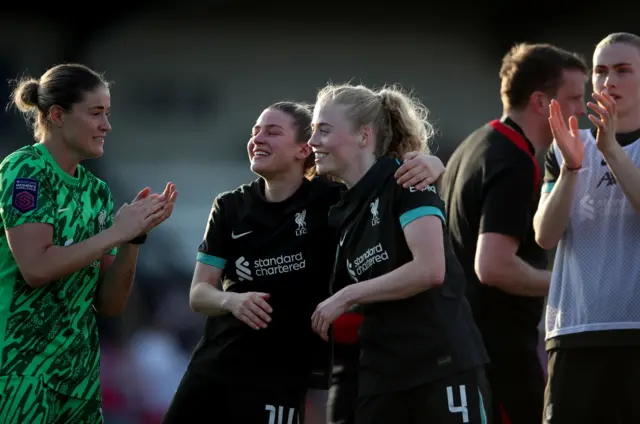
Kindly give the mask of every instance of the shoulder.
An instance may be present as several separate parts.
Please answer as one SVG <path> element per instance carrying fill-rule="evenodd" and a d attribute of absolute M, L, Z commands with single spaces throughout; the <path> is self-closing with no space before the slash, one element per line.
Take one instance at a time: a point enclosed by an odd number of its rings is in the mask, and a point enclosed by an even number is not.
<path fill-rule="evenodd" d="M 214 207 L 218 209 L 229 209 L 236 210 L 251 201 L 249 200 L 254 197 L 257 190 L 259 190 L 259 183 L 257 179 L 251 183 L 241 185 L 235 189 L 222 192 L 215 196 L 214 201 Z"/>
<path fill-rule="evenodd" d="M 14 174 L 17 175 L 21 174 L 25 167 L 30 170 L 29 174 L 35 174 L 45 169 L 46 165 L 44 160 L 37 154 L 32 146 L 26 146 L 8 155 L 0 164 L 0 171 L 3 177 Z"/>
<path fill-rule="evenodd" d="M 83 174 L 83 178 L 84 178 L 86 182 L 86 186 L 93 192 L 98 193 L 101 198 L 111 198 L 111 193 L 107 183 L 103 180 L 99 178 L 85 168 L 81 165 L 78 165 L 78 172 Z"/>
<path fill-rule="evenodd" d="M 314 188 L 323 188 L 329 190 L 341 190 L 346 187 L 344 183 L 336 181 L 331 180 L 324 176 L 319 175 L 310 180 L 310 181 Z"/>
<path fill-rule="evenodd" d="M 315 176 L 310 182 L 310 186 L 311 192 L 314 198 L 323 200 L 332 204 L 339 201 L 341 194 L 346 188 L 345 184 L 335 181 L 330 180 L 323 176 Z"/>
<path fill-rule="evenodd" d="M 485 145 L 489 143 L 492 137 L 497 133 L 494 128 L 489 125 L 490 124 L 486 124 L 474 130 L 460 143 L 458 150 L 464 152 L 473 151 L 478 149 L 478 148 L 482 149 Z"/>
<path fill-rule="evenodd" d="M 518 146 L 507 134 L 494 127 L 492 124 L 498 121 L 493 121 L 474 130 L 457 148 L 452 157 L 459 161 L 469 162 L 464 164 L 465 166 L 474 165 L 481 166 L 489 164 L 512 161 L 527 161 L 531 162 L 532 154 L 525 150 L 526 146 Z M 505 125 L 506 131 L 513 131 Z"/>
<path fill-rule="evenodd" d="M 486 174 L 491 175 L 505 169 L 519 169 L 533 173 L 538 165 L 531 147 L 524 137 L 506 125 L 502 124 L 503 130 L 490 126 L 490 130 L 486 137 L 486 149 L 482 158 L 484 162 L 485 170 Z"/>

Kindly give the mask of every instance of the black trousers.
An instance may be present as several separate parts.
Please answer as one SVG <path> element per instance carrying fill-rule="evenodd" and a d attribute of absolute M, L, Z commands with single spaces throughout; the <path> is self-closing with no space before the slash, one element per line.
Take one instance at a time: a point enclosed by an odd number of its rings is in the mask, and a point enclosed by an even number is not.
<path fill-rule="evenodd" d="M 357 375 L 352 372 L 341 372 L 332 386 L 329 397 L 329 414 L 331 424 L 420 424 L 427 423 L 450 424 L 485 424 L 491 422 L 491 393 L 483 367 L 460 373 L 434 382 L 406 390 L 367 397 L 357 397 Z"/>
<path fill-rule="evenodd" d="M 493 424 L 539 424 L 542 416 L 544 396 L 544 375 L 538 352 L 533 350 L 529 351 L 524 351 L 496 354 L 491 355 L 491 363 L 487 365 L 486 370 L 491 389 L 492 397 Z"/>
<path fill-rule="evenodd" d="M 163 419 L 163 424 L 207 423 L 280 424 L 297 424 L 304 422 L 304 401 L 307 389 L 289 389 L 274 387 L 266 389 L 260 388 L 247 388 L 225 385 L 207 378 L 197 377 L 187 372 L 180 384 L 175 394 L 171 404 Z"/>
<path fill-rule="evenodd" d="M 545 393 L 545 404 L 543 416 L 539 422 L 546 424 L 602 424 L 635 424 L 640 422 L 640 347 L 632 346 L 604 347 L 575 347 L 554 349 L 549 352 L 548 381 Z"/>

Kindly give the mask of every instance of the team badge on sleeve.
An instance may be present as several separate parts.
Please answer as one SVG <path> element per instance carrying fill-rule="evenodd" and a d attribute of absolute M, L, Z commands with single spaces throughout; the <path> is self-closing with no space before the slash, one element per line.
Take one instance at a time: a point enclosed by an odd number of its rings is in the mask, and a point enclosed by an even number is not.
<path fill-rule="evenodd" d="M 39 189 L 39 181 L 31 178 L 16 178 L 14 182 L 12 201 L 13 208 L 22 213 L 26 213 L 36 209 L 37 208 Z"/>

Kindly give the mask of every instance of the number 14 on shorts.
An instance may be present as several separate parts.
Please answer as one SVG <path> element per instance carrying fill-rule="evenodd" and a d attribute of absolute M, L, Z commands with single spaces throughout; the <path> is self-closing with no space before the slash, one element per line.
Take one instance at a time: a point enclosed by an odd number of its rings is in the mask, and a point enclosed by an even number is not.
<path fill-rule="evenodd" d="M 455 414 L 459 413 L 462 414 L 462 423 L 470 423 L 469 414 L 467 405 L 467 401 L 466 386 L 460 384 L 459 389 L 460 404 L 456 405 L 454 394 L 454 390 L 452 386 L 449 386 L 446 388 L 447 394 L 448 407 L 450 412 Z"/>
<path fill-rule="evenodd" d="M 296 412 L 294 407 L 290 407 L 288 413 L 285 418 L 285 408 L 282 406 L 266 405 L 265 410 L 269 412 L 269 419 L 268 424 L 299 424 L 299 420 L 293 421 L 296 417 Z"/>

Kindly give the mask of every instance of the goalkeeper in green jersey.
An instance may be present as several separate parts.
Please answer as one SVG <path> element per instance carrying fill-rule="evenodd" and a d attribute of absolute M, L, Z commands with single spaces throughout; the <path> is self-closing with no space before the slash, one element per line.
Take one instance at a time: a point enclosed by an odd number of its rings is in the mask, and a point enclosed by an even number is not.
<path fill-rule="evenodd" d="M 177 192 L 170 182 L 162 194 L 151 194 L 148 188 L 141 191 L 131 204 L 125 204 L 116 214 L 108 186 L 79 164 L 84 159 L 100 157 L 103 153 L 104 138 L 111 129 L 109 121 L 110 97 L 108 85 L 99 74 L 82 65 L 67 64 L 50 68 L 39 80 L 27 79 L 20 82 L 13 92 L 13 102 L 32 124 L 37 143 L 20 149 L 6 157 L 0 165 L 0 421 L 5 424 L 102 423 L 99 375 L 99 341 L 95 314 L 116 315 L 122 311 L 129 296 L 135 271 L 139 246 L 144 242 L 147 232 L 171 216 Z"/>

